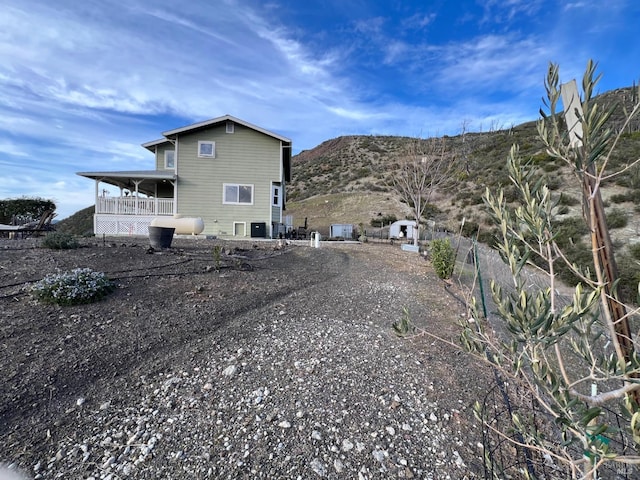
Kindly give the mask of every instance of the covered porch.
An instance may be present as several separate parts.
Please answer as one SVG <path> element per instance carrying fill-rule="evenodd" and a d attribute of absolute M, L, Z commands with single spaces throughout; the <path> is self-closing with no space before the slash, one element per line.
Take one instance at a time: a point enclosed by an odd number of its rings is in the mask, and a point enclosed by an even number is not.
<path fill-rule="evenodd" d="M 95 200 L 94 231 L 96 235 L 104 234 L 109 235 L 147 235 L 149 226 L 153 218 L 157 216 L 170 216 L 177 213 L 176 190 L 177 177 L 173 171 L 152 170 L 147 171 L 93 172 L 79 172 L 78 175 L 93 179 L 95 183 Z M 119 195 L 107 189 L 102 184 L 118 187 Z"/>

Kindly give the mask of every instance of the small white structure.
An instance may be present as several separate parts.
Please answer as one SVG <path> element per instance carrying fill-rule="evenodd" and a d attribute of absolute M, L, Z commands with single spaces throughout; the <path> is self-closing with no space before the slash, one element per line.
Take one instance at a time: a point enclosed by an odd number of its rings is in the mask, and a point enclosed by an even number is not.
<path fill-rule="evenodd" d="M 389 238 L 396 238 L 413 239 L 416 233 L 416 224 L 415 220 L 399 220 L 389 225 Z"/>
<path fill-rule="evenodd" d="M 351 239 L 353 235 L 353 224 L 332 224 L 330 227 L 330 238 L 342 238 Z"/>

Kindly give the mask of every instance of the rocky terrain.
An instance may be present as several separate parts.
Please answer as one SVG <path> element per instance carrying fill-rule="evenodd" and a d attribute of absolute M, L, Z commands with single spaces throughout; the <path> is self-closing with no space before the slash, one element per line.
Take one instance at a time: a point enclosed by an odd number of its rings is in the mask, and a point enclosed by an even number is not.
<path fill-rule="evenodd" d="M 470 407 L 491 385 L 491 375 L 482 366 L 452 346 L 423 335 L 399 339 L 390 327 L 407 310 L 416 325 L 455 343 L 464 306 L 445 290 L 423 259 L 389 245 L 326 243 L 319 250 L 300 244 L 275 251 L 273 242 L 222 243 L 210 240 L 178 240 L 169 251 L 150 252 L 145 239 L 92 239 L 76 250 L 54 251 L 37 248 L 37 240 L 5 240 L 0 246 L 0 358 L 0 462 L 36 479 L 287 478 L 401 478 L 456 479 L 484 478 L 481 433 Z M 78 267 L 103 271 L 118 283 L 116 291 L 98 303 L 66 307 L 39 304 L 28 292 L 29 285 L 48 273 Z M 225 248 L 220 259 L 211 254 L 214 243 Z"/>

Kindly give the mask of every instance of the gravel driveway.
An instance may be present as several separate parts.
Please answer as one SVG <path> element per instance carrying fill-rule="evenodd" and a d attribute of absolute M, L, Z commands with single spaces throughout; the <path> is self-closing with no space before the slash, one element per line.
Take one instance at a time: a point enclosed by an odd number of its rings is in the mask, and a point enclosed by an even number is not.
<path fill-rule="evenodd" d="M 394 336 L 391 326 L 408 308 L 415 325 L 455 342 L 463 306 L 446 292 L 425 261 L 394 246 L 324 243 L 319 250 L 296 244 L 275 252 L 272 242 L 224 244 L 222 259 L 217 263 L 212 255 L 213 241 L 181 239 L 170 252 L 149 252 L 144 240 L 90 242 L 79 250 L 53 251 L 35 248 L 27 241 L 5 241 L 0 247 L 0 356 L 5 364 L 0 374 L 0 462 L 20 468 L 32 479 L 198 479 L 202 478 L 337 479 L 411 478 L 456 479 L 483 478 L 480 432 L 470 407 L 486 389 L 489 373 L 470 358 L 447 345 L 422 335 L 408 340 Z M 106 272 L 119 283 L 117 291 L 97 304 L 72 307 L 39 305 L 25 291 L 29 283 L 54 270 L 86 266 Z"/>

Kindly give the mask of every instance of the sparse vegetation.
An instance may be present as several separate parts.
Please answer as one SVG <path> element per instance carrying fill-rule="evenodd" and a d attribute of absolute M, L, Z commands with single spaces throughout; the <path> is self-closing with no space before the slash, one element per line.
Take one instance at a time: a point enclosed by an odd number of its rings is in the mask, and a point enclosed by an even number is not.
<path fill-rule="evenodd" d="M 41 245 L 44 248 L 59 250 L 74 249 L 78 248 L 79 244 L 75 237 L 69 233 L 61 232 L 51 232 L 46 235 L 43 239 Z"/>
<path fill-rule="evenodd" d="M 288 209 L 297 218 L 319 218 L 320 226 L 328 228 L 331 223 L 369 223 L 376 210 L 395 215 L 399 218 L 405 218 L 405 211 L 376 206 L 367 212 L 357 202 L 362 196 L 378 194 L 382 197 L 393 173 L 400 167 L 396 157 L 416 138 L 368 135 L 364 136 L 345 136 L 329 140 L 318 146 L 294 156 L 292 166 L 292 183 L 287 187 Z M 554 188 L 555 197 L 559 200 L 558 213 L 572 216 L 579 215 L 580 197 L 564 188 L 572 178 L 569 167 L 559 159 L 549 155 L 537 134 L 536 122 L 532 121 L 506 129 L 499 128 L 499 121 L 485 129 L 480 125 L 474 126 L 481 131 L 471 132 L 465 125 L 462 134 L 447 136 L 447 147 L 457 158 L 446 188 L 439 189 L 429 203 L 434 206 L 434 212 L 425 212 L 422 218 L 435 220 L 439 227 L 456 230 L 459 224 L 458 214 L 482 216 L 485 210 L 478 191 L 504 189 L 507 203 L 518 201 L 518 193 L 511 184 L 504 162 L 513 143 L 520 143 L 520 153 L 525 160 L 530 160 L 541 176 L 546 174 L 548 187 Z M 632 165 L 608 182 L 621 188 L 610 199 L 613 204 L 627 202 L 633 203 L 636 217 L 640 209 L 640 167 Z M 619 170 L 640 154 L 640 134 L 635 130 L 640 124 L 636 122 L 627 128 L 619 142 L 618 149 L 611 157 L 611 167 Z M 619 129 L 624 119 L 623 106 L 630 111 L 630 87 L 600 94 L 596 99 L 604 105 L 616 107 L 608 122 Z M 308 202 L 317 197 L 340 199 L 338 208 L 311 210 Z M 352 214 L 347 204 L 346 196 L 353 196 L 355 209 Z M 479 222 L 481 230 L 493 228 L 484 219 Z M 624 232 L 613 230 L 614 238 Z M 490 237 L 481 233 L 481 239 Z"/>
<path fill-rule="evenodd" d="M 114 289 L 114 284 L 107 277 L 104 273 L 94 271 L 89 268 L 78 268 L 67 272 L 59 273 L 48 275 L 44 278 L 32 286 L 31 291 L 32 295 L 39 300 L 48 303 L 67 306 L 91 303 L 96 301 L 104 297 Z"/>
<path fill-rule="evenodd" d="M 95 211 L 95 206 L 90 206 L 81 210 L 80 210 L 69 217 L 61 220 L 56 225 L 56 231 L 84 237 L 93 236 L 93 218 Z"/>
<path fill-rule="evenodd" d="M 397 216 L 393 214 L 389 214 L 381 215 L 371 219 L 370 224 L 373 227 L 381 227 L 390 225 L 392 223 L 397 221 Z"/>

